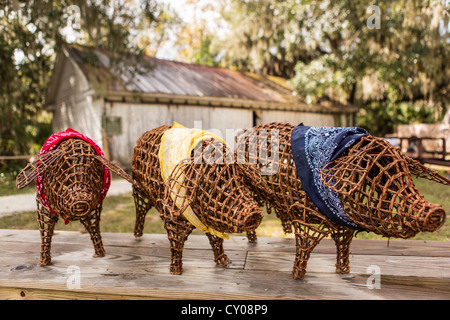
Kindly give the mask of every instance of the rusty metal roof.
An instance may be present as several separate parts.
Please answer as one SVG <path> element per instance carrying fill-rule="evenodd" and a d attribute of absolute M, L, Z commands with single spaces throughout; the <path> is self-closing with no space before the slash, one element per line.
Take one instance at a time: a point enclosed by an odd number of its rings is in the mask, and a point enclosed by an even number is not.
<path fill-rule="evenodd" d="M 308 105 L 296 95 L 285 79 L 221 68 L 159 59 L 147 56 L 139 57 L 131 55 L 117 63 L 112 63 L 113 55 L 103 50 L 85 47 L 65 47 L 66 52 L 80 67 L 93 87 L 107 98 L 123 100 L 127 97 L 133 96 L 150 97 L 169 100 L 178 98 L 187 102 L 194 100 L 201 104 L 210 104 L 214 100 L 222 105 L 227 101 L 234 106 L 265 106 L 272 109 L 280 109 L 299 110 L 315 112 L 355 112 L 356 108 L 340 105 L 333 106 L 327 105 Z"/>

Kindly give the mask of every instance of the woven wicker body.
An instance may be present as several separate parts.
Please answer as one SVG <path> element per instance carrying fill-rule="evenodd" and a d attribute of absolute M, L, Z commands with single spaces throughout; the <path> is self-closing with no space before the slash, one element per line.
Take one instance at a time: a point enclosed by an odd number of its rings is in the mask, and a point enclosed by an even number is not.
<path fill-rule="evenodd" d="M 346 213 L 358 226 L 385 236 L 408 238 L 420 231 L 432 231 L 437 229 L 443 224 L 445 213 L 440 205 L 426 202 L 412 183 L 411 172 L 437 182 L 446 184 L 450 182 L 433 171 L 406 157 L 399 150 L 382 139 L 370 136 L 363 138 L 343 155 L 327 166 L 322 172 L 322 177 L 325 184 L 339 193 Z M 271 123 L 255 127 L 243 135 L 238 144 L 237 152 L 245 156 L 245 161 L 255 165 L 239 166 L 238 169 L 254 198 L 261 204 L 266 204 L 269 213 L 273 210 L 281 221 L 284 231 L 288 233 L 294 232 L 296 241 L 296 254 L 293 270 L 294 279 L 303 279 L 310 254 L 320 240 L 328 236 L 334 239 L 337 250 L 336 272 L 341 273 L 350 272 L 349 261 L 349 247 L 355 231 L 332 222 L 323 215 L 309 198 L 304 191 L 295 166 L 291 149 L 291 136 L 294 126 L 286 123 Z M 268 144 L 260 146 L 259 152 L 252 152 L 259 138 L 267 139 Z M 276 169 L 273 174 L 261 175 L 261 171 L 269 164 Z M 271 163 L 273 156 L 272 144 L 275 144 L 278 151 L 277 164 Z M 277 129 L 278 139 L 272 141 L 272 136 L 267 133 Z M 256 235 L 251 233 L 249 240 L 255 242 Z"/>
<path fill-rule="evenodd" d="M 45 206 L 41 196 L 36 195 L 37 207 L 37 216 L 41 237 L 41 249 L 39 265 L 48 265 L 52 261 L 50 252 L 52 237 L 56 223 L 61 216 L 67 223 L 71 221 L 80 221 L 89 233 L 94 246 L 95 257 L 103 257 L 105 253 L 100 232 L 100 216 L 102 209 L 102 192 L 104 184 L 104 171 L 102 165 L 106 165 L 114 172 L 132 182 L 131 178 L 121 169 L 116 165 L 97 155 L 92 145 L 85 141 L 77 138 L 72 138 L 63 141 L 52 151 L 42 156 L 36 161 L 24 168 L 17 178 L 17 187 L 22 188 L 32 182 L 37 175 L 42 175 L 42 186 L 46 201 Z"/>
<path fill-rule="evenodd" d="M 216 144 L 214 139 L 205 141 L 201 145 L 203 151 L 198 155 L 205 158 L 200 161 L 194 158 L 195 151 L 191 157 L 184 160 L 174 169 L 166 184 L 163 180 L 158 155 L 162 134 L 171 127 L 166 125 L 146 132 L 138 140 L 135 147 L 132 160 L 132 170 L 135 183 L 133 190 L 136 208 L 136 223 L 134 233 L 136 237 L 142 236 L 146 213 L 151 207 L 155 207 L 158 211 L 166 229 L 170 243 L 171 255 L 170 273 L 175 274 L 182 274 L 182 253 L 185 241 L 195 227 L 181 214 L 188 205 L 204 225 L 220 232 L 233 232 L 252 231 L 258 226 L 262 218 L 260 208 L 252 199 L 238 179 L 235 165 L 226 163 L 226 156 L 232 154 L 228 148 L 222 149 L 222 145 Z M 206 231 L 213 251 L 216 264 L 224 266 L 231 262 L 223 251 L 223 239 Z M 223 159 L 213 164 L 208 163 L 207 155 L 215 159 Z M 182 198 L 182 204 L 177 206 L 175 202 L 178 197 Z M 184 193 L 178 191 L 183 187 Z"/>

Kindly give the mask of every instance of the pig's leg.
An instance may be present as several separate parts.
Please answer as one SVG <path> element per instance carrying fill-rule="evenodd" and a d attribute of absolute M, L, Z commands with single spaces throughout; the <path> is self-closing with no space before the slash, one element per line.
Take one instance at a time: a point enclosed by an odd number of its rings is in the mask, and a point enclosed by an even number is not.
<path fill-rule="evenodd" d="M 285 215 L 285 220 L 291 220 L 291 225 L 294 231 L 296 243 L 296 256 L 294 261 L 293 274 L 294 279 L 303 279 L 306 272 L 306 268 L 311 252 L 320 241 L 330 233 L 326 230 L 327 226 L 326 220 L 313 208 L 309 204 L 306 197 L 303 202 L 295 203 L 289 207 L 289 209 Z M 284 215 L 282 211 L 280 215 Z"/>
<path fill-rule="evenodd" d="M 336 273 L 349 273 L 350 271 L 349 255 L 350 251 L 349 252 L 351 242 L 355 231 L 347 228 L 339 227 L 339 228 L 331 232 L 331 237 L 334 239 L 337 251 Z"/>
<path fill-rule="evenodd" d="M 44 206 L 41 203 L 39 199 L 37 199 L 37 217 L 41 238 L 41 244 L 40 259 L 38 265 L 46 265 L 50 264 L 51 260 L 51 243 L 55 225 L 58 220 L 58 216 L 57 216 L 50 212 L 46 210 Z"/>
<path fill-rule="evenodd" d="M 294 229 L 296 242 L 296 255 L 294 263 L 293 271 L 293 275 L 294 279 L 303 279 L 305 275 L 306 271 L 307 263 L 309 259 L 311 252 L 320 241 L 330 233 L 323 229 L 322 224 L 316 225 L 306 223 L 300 220 L 293 220 L 292 225 Z"/>
<path fill-rule="evenodd" d="M 248 243 L 256 243 L 257 241 L 257 236 L 256 231 L 247 231 L 246 233 L 248 241 L 250 242 Z"/>
<path fill-rule="evenodd" d="M 152 206 L 149 198 L 147 197 L 139 190 L 133 185 L 133 196 L 135 204 L 136 212 L 136 219 L 134 231 L 134 236 L 137 238 L 141 237 L 143 234 L 144 225 L 146 216 L 148 212 Z"/>
<path fill-rule="evenodd" d="M 285 234 L 292 233 L 292 226 L 291 219 L 289 219 L 289 216 L 285 214 L 286 211 L 278 209 L 279 208 L 273 208 L 277 217 L 278 219 L 279 217 L 282 227 L 282 228 Z"/>
<path fill-rule="evenodd" d="M 285 234 L 292 233 L 292 222 L 287 219 L 285 219 L 284 215 L 280 215 L 280 217 L 279 217 L 281 222 L 282 228 Z"/>
<path fill-rule="evenodd" d="M 174 221 L 169 218 L 164 217 L 164 224 L 169 238 L 171 254 L 170 273 L 175 275 L 179 275 L 183 272 L 182 263 L 182 255 L 184 244 L 187 239 L 189 235 L 195 227 L 189 223 L 182 220 L 181 221 L 177 219 Z"/>
<path fill-rule="evenodd" d="M 223 239 L 219 237 L 213 235 L 209 233 L 206 233 L 209 239 L 212 249 L 214 253 L 214 259 L 215 261 L 218 266 L 225 266 L 231 263 L 232 262 L 227 256 L 224 251 L 223 246 Z"/>
<path fill-rule="evenodd" d="M 102 203 L 100 203 L 95 210 L 92 211 L 90 216 L 86 219 L 81 220 L 81 222 L 89 233 L 94 246 L 95 253 L 94 257 L 105 257 L 105 250 L 103 246 L 101 237 L 100 228 L 100 217 L 102 210 Z"/>

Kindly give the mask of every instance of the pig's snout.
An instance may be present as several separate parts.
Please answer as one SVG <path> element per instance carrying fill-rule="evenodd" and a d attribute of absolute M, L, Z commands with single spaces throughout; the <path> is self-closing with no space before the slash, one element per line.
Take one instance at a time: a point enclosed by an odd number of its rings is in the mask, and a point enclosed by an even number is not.
<path fill-rule="evenodd" d="M 85 201 L 78 201 L 74 203 L 73 204 L 70 209 L 73 215 L 78 216 L 83 216 L 89 212 L 90 206 L 89 202 Z"/>
<path fill-rule="evenodd" d="M 89 192 L 74 191 L 68 196 L 70 200 L 69 203 L 70 203 L 69 210 L 70 214 L 73 219 L 79 219 L 84 217 L 89 214 L 93 209 L 94 200 Z"/>
<path fill-rule="evenodd" d="M 432 204 L 432 205 L 427 206 L 424 211 L 425 214 L 423 222 L 421 225 L 421 231 L 427 231 L 432 232 L 438 230 L 444 224 L 446 216 L 445 212 L 441 206 Z"/>
<path fill-rule="evenodd" d="M 262 216 L 261 209 L 258 207 L 253 207 L 253 206 L 248 209 L 248 212 L 244 213 L 244 217 L 243 221 L 239 223 L 239 229 L 247 232 L 250 231 L 254 231 L 260 224 L 262 220 Z"/>

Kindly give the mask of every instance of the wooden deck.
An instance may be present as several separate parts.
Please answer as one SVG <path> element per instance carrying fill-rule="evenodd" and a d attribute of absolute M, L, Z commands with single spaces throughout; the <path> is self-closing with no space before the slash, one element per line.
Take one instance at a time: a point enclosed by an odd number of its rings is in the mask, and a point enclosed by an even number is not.
<path fill-rule="evenodd" d="M 351 273 L 347 275 L 335 274 L 335 249 L 332 240 L 323 240 L 311 255 L 305 280 L 293 280 L 291 273 L 295 250 L 294 239 L 270 238 L 259 238 L 257 244 L 248 244 L 246 238 L 236 236 L 225 242 L 225 250 L 233 262 L 228 268 L 217 267 L 213 260 L 213 255 L 206 237 L 191 235 L 184 251 L 184 273 L 180 276 L 169 275 L 168 267 L 170 259 L 167 236 L 162 234 L 145 234 L 141 240 L 135 240 L 132 234 L 103 233 L 103 239 L 107 254 L 105 258 L 93 258 L 93 248 L 88 234 L 65 231 L 55 231 L 52 252 L 53 262 L 51 266 L 43 267 L 37 266 L 40 244 L 39 231 L 0 230 L 0 299 L 250 299 L 450 299 L 450 242 L 442 242 L 391 240 L 388 248 L 387 241 L 354 239 L 351 250 Z M 381 272 L 379 288 L 369 289 L 367 284 L 378 284 L 372 272 L 377 270 Z M 78 273 L 79 288 L 75 280 Z"/>

